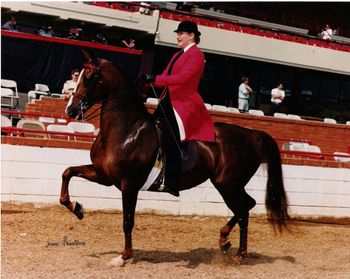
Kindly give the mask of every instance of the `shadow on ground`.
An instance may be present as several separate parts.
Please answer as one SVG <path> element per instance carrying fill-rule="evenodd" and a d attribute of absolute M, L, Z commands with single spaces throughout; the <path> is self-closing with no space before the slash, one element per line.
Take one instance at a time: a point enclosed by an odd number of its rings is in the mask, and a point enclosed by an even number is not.
<path fill-rule="evenodd" d="M 196 248 L 187 252 L 151 251 L 153 250 L 134 250 L 134 256 L 132 264 L 135 264 L 143 262 L 152 263 L 167 263 L 184 262 L 186 268 L 195 268 L 201 264 L 214 264 L 231 266 L 237 264 L 235 257 L 236 249 L 232 249 L 224 256 L 219 249 Z M 275 257 L 265 255 L 252 252 L 254 253 L 248 253 L 248 257 L 242 259 L 239 264 L 242 265 L 254 265 L 272 263 L 278 260 L 286 261 L 292 263 L 296 263 L 295 258 L 291 256 Z M 119 254 L 114 251 L 104 252 L 91 254 L 87 256 L 99 258 L 106 255 L 114 255 L 116 258 Z"/>

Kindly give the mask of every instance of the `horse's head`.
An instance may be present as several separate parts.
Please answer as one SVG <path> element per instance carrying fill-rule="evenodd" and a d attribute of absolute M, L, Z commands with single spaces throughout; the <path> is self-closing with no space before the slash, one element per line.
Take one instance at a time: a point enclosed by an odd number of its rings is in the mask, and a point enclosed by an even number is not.
<path fill-rule="evenodd" d="M 104 72 L 104 65 L 108 61 L 102 61 L 97 58 L 92 51 L 88 50 L 82 50 L 84 55 L 85 61 L 83 69 L 80 74 L 75 91 L 70 98 L 66 107 L 65 111 L 71 118 L 75 118 L 77 115 L 80 119 L 86 110 L 87 110 L 94 104 L 102 101 L 106 99 L 108 90 L 106 89 L 108 82 L 107 83 L 108 76 Z"/>

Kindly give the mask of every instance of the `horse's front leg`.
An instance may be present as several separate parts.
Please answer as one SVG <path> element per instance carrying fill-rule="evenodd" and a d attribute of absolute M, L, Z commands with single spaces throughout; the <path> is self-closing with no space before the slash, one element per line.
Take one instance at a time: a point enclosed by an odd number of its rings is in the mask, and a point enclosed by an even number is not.
<path fill-rule="evenodd" d="M 137 200 L 138 194 L 138 190 L 123 182 L 121 188 L 122 193 L 123 213 L 123 229 L 124 233 L 125 245 L 124 250 L 120 256 L 111 260 L 110 264 L 114 265 L 119 267 L 124 265 L 127 260 L 131 259 L 133 255 L 132 244 L 132 232 L 134 225 L 134 221 L 135 211 Z"/>
<path fill-rule="evenodd" d="M 77 202 L 73 203 L 70 201 L 69 192 L 69 183 L 71 178 L 75 176 L 81 177 L 93 182 L 97 182 L 101 184 L 108 185 L 113 185 L 107 181 L 105 177 L 102 178 L 96 171 L 93 164 L 90 165 L 86 165 L 73 167 L 69 167 L 63 172 L 62 177 L 62 182 L 60 199 L 60 203 L 65 206 L 79 218 L 77 219 L 83 219 L 84 215 L 83 209 L 82 205 Z"/>

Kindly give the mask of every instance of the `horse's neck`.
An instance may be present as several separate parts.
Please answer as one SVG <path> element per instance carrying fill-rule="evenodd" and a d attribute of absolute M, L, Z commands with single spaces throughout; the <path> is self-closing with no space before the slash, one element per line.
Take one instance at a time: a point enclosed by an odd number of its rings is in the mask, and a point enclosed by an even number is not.
<path fill-rule="evenodd" d="M 150 116 L 148 112 L 141 99 L 136 95 L 131 95 L 129 96 L 124 94 L 119 96 L 114 94 L 109 97 L 108 100 L 103 103 L 101 109 L 100 128 L 102 132 L 107 131 L 108 134 L 112 130 L 115 132 L 117 129 L 117 137 L 121 139 L 128 137 L 128 134 L 132 133 L 135 128 L 135 125 L 142 125 L 150 119 Z M 134 92 L 130 92 L 130 94 L 134 94 Z"/>

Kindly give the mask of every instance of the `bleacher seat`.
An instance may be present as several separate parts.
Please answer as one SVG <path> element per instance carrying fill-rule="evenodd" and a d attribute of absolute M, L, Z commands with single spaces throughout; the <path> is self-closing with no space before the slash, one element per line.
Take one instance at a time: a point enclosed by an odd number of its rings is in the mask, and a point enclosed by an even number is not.
<path fill-rule="evenodd" d="M 211 110 L 212 109 L 212 105 L 207 103 L 205 103 L 205 108 L 206 106 L 207 110 Z"/>
<path fill-rule="evenodd" d="M 73 128 L 74 132 L 79 133 L 93 134 L 95 130 L 95 126 L 94 125 L 90 123 L 76 122 L 70 122 L 66 125 Z"/>
<path fill-rule="evenodd" d="M 47 131 L 60 132 L 70 133 L 74 133 L 74 131 L 72 127 L 65 125 L 61 125 L 51 124 L 49 125 L 48 125 L 46 129 Z M 64 139 L 64 138 L 68 140 L 71 138 L 75 139 L 75 136 L 54 134 L 48 134 L 48 136 L 49 138 Z"/>
<path fill-rule="evenodd" d="M 154 105 L 158 105 L 159 102 L 157 98 L 147 98 L 146 103 L 149 104 Z"/>
<path fill-rule="evenodd" d="M 11 109 L 13 109 L 17 107 L 19 98 L 16 81 L 12 80 L 5 79 L 1 79 L 1 106 L 8 107 Z M 4 100 L 9 99 L 9 102 L 4 102 L 3 99 L 4 97 Z"/>
<path fill-rule="evenodd" d="M 112 8 L 118 10 L 125 11 L 129 11 L 128 9 L 117 3 L 113 3 L 109 6 Z"/>
<path fill-rule="evenodd" d="M 283 113 L 280 113 L 276 112 L 275 114 L 274 112 L 274 117 L 279 118 L 284 118 L 284 119 L 288 118 L 287 114 Z"/>
<path fill-rule="evenodd" d="M 240 112 L 238 108 L 230 107 L 228 107 L 228 112 L 234 113 L 238 113 L 239 115 Z"/>
<path fill-rule="evenodd" d="M 1 127 L 12 127 L 12 121 L 7 117 L 3 115 L 1 115 Z"/>
<path fill-rule="evenodd" d="M 314 145 L 308 145 L 307 148 L 307 152 L 315 153 L 318 154 L 316 153 L 321 153 L 321 151 L 319 147 Z M 317 159 L 324 159 L 324 156 L 320 154 L 321 155 L 310 155 L 310 157 Z"/>
<path fill-rule="evenodd" d="M 308 143 L 300 142 L 289 142 L 289 150 L 294 151 L 300 151 L 307 152 L 308 150 L 309 143 L 308 145 Z"/>
<path fill-rule="evenodd" d="M 55 123 L 55 119 L 51 117 L 44 117 L 40 116 L 39 118 L 39 122 L 40 121 L 43 123 Z"/>
<path fill-rule="evenodd" d="M 249 114 L 259 116 L 264 116 L 264 112 L 262 110 L 258 110 L 250 109 L 248 112 Z"/>
<path fill-rule="evenodd" d="M 289 119 L 298 120 L 302 120 L 300 116 L 299 115 L 289 114 L 288 113 L 288 117 Z"/>
<path fill-rule="evenodd" d="M 335 119 L 329 118 L 324 118 L 324 123 L 331 124 L 337 124 L 337 121 Z"/>
<path fill-rule="evenodd" d="M 45 126 L 41 121 L 37 120 L 26 119 L 22 119 L 18 121 L 16 127 L 19 128 L 35 130 L 41 131 L 45 131 Z M 21 134 L 25 136 L 37 137 L 46 138 L 46 134 L 41 133 L 27 132 L 22 132 Z"/>
<path fill-rule="evenodd" d="M 169 19 L 173 19 L 173 13 L 167 11 L 163 11 L 160 13 L 160 17 L 162 18 Z"/>
<path fill-rule="evenodd" d="M 35 84 L 35 86 L 34 90 L 29 91 L 28 94 L 28 102 L 30 103 L 33 99 L 37 99 L 38 97 L 45 96 L 49 96 L 50 92 L 49 87 L 47 85 L 43 84 Z"/>
<path fill-rule="evenodd" d="M 339 162 L 350 162 L 350 158 L 350 154 L 349 153 L 341 152 L 334 152 L 333 155 L 334 155 L 334 159 Z M 335 155 L 345 155 L 349 156 L 349 157 L 340 157 Z"/>
<path fill-rule="evenodd" d="M 110 8 L 109 4 L 106 2 L 99 2 L 95 1 L 97 2 L 92 2 L 89 4 L 101 7 Z"/>
<path fill-rule="evenodd" d="M 277 36 L 277 34 L 276 33 L 268 32 L 264 32 L 263 35 L 264 37 L 271 38 L 276 38 Z"/>
<path fill-rule="evenodd" d="M 228 110 L 229 109 L 225 106 L 219 105 L 213 105 L 212 107 L 212 111 L 214 111 L 227 112 Z"/>

